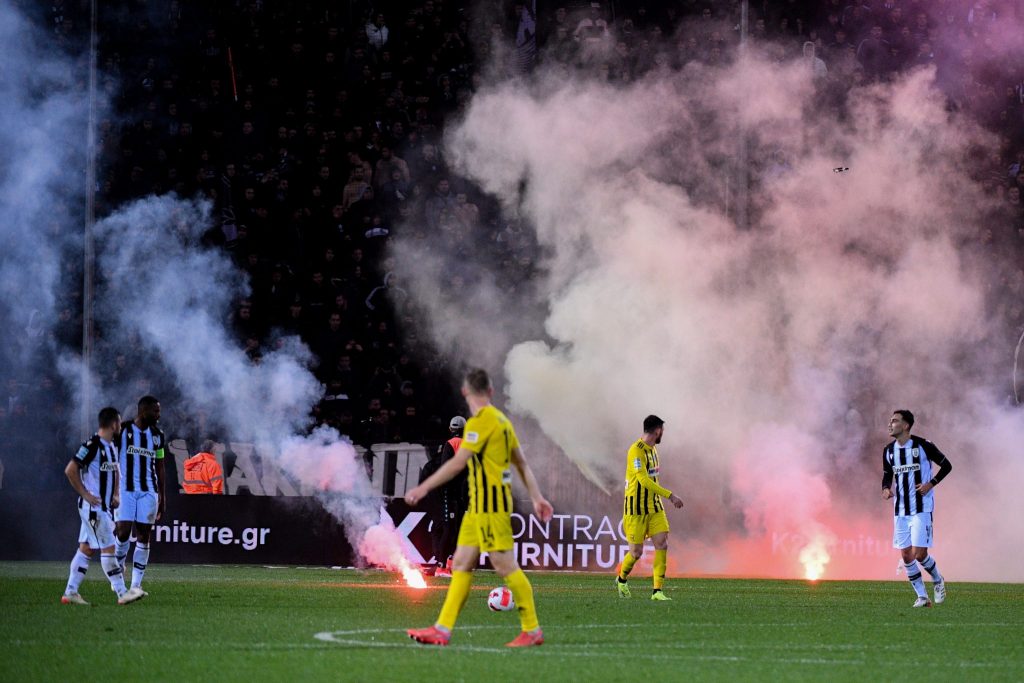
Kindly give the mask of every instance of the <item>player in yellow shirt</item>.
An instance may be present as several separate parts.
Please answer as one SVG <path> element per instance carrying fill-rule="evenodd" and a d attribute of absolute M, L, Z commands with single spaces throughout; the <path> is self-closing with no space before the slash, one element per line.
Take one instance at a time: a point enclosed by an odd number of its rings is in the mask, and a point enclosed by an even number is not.
<path fill-rule="evenodd" d="M 487 552 L 492 565 L 511 591 L 521 619 L 522 632 L 507 646 L 514 647 L 541 645 L 543 641 L 529 580 L 517 563 L 513 552 L 511 466 L 515 467 L 527 488 L 536 515 L 544 521 L 551 520 L 553 508 L 540 492 L 536 479 L 526 460 L 511 423 L 503 413 L 491 404 L 493 388 L 486 372 L 480 368 L 468 372 L 461 387 L 472 417 L 466 422 L 463 439 L 456 454 L 421 484 L 408 492 L 404 498 L 409 505 L 416 505 L 427 493 L 450 480 L 469 464 L 469 505 L 461 524 L 452 565 L 452 578 L 443 607 L 434 626 L 406 631 L 412 639 L 424 644 L 447 645 L 458 616 L 469 594 L 473 569 L 478 565 L 481 552 Z"/>
<path fill-rule="evenodd" d="M 664 432 L 664 420 L 654 415 L 649 415 L 643 422 L 644 435 L 630 447 L 627 456 L 625 494 L 623 513 L 623 527 L 630 549 L 620 566 L 616 584 L 619 595 L 625 598 L 631 597 L 627 577 L 643 553 L 645 539 L 650 537 L 655 548 L 652 600 L 660 601 L 672 600 L 662 591 L 666 572 L 669 524 L 661 498 L 666 498 L 678 508 L 683 507 L 683 501 L 673 493 L 659 484 L 660 466 L 656 445 L 660 443 Z"/>

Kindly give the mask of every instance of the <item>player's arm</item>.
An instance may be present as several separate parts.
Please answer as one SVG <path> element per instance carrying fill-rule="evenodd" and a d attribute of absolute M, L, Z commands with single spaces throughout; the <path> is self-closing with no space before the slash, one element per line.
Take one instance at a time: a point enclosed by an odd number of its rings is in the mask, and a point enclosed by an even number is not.
<path fill-rule="evenodd" d="M 882 498 L 886 500 L 890 499 L 893 495 L 891 489 L 894 475 L 891 463 L 889 462 L 887 449 L 883 449 L 883 454 L 882 463 L 883 467 L 882 488 Z"/>
<path fill-rule="evenodd" d="M 472 451 L 460 447 L 453 457 L 440 467 L 424 481 L 414 488 L 406 493 L 405 500 L 408 504 L 413 506 L 417 504 L 432 490 L 448 482 L 466 467 L 469 459 L 472 455 Z"/>
<path fill-rule="evenodd" d="M 165 459 L 164 448 L 157 449 L 157 456 L 158 464 L 155 468 L 158 488 L 158 507 L 156 517 L 156 522 L 161 519 L 166 509 L 165 470 Z"/>
<path fill-rule="evenodd" d="M 541 494 L 537 480 L 528 463 L 520 446 L 514 446 L 511 451 L 511 459 L 527 489 L 534 507 L 535 513 L 545 522 L 551 519 L 553 512 L 553 507 Z"/>
<path fill-rule="evenodd" d="M 114 469 L 113 486 L 111 501 L 111 510 L 118 508 L 120 503 L 119 489 L 120 479 L 119 466 Z"/>
<path fill-rule="evenodd" d="M 65 473 L 71 485 L 81 498 L 91 505 L 98 505 L 101 503 L 100 499 L 89 492 L 85 487 L 81 475 L 81 470 L 82 466 L 80 459 L 74 458 L 70 460 L 65 469 Z"/>
<path fill-rule="evenodd" d="M 923 445 L 927 458 L 939 468 L 937 472 L 934 472 L 932 478 L 927 482 L 920 484 L 915 487 L 918 492 L 922 494 L 926 494 L 930 491 L 950 473 L 952 469 L 952 465 L 948 458 L 932 443 L 925 441 Z"/>
<path fill-rule="evenodd" d="M 647 490 L 664 498 L 668 499 L 678 508 L 683 507 L 683 501 L 670 490 L 661 486 L 651 478 L 643 462 L 632 456 L 634 464 L 634 469 L 638 483 Z M 639 461 L 639 466 L 635 465 Z"/>

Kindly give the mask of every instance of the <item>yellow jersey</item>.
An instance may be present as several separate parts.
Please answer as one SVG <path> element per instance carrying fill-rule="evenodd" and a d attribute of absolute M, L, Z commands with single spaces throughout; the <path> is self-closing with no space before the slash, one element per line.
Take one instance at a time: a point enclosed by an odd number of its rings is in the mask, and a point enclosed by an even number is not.
<path fill-rule="evenodd" d="M 631 445 L 627 455 L 624 508 L 623 516 L 636 516 L 652 514 L 664 510 L 661 498 L 670 496 L 671 492 L 658 484 L 660 465 L 656 447 L 647 445 L 641 438 Z"/>
<path fill-rule="evenodd" d="M 492 513 L 509 513 L 513 512 L 511 488 L 511 451 L 520 446 L 512 424 L 502 412 L 492 405 L 487 405 L 467 421 L 461 446 L 473 453 L 468 462 L 469 503 L 468 512 L 477 514 Z"/>

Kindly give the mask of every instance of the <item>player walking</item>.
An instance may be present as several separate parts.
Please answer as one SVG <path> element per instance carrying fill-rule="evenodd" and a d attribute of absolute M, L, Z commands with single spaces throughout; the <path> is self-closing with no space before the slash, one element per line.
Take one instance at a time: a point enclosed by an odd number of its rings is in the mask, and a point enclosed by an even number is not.
<path fill-rule="evenodd" d="M 466 424 L 463 440 L 455 455 L 422 483 L 406 494 L 406 502 L 415 506 L 431 490 L 451 480 L 469 464 L 469 505 L 461 523 L 454 556 L 452 578 L 443 607 L 435 625 L 424 629 L 410 629 L 406 632 L 413 639 L 424 644 L 447 645 L 458 616 L 469 594 L 473 569 L 477 566 L 481 552 L 488 552 L 491 563 L 510 589 L 520 615 L 522 631 L 507 647 L 541 646 L 543 639 L 535 608 L 531 584 L 515 560 L 511 524 L 512 502 L 510 465 L 514 466 L 525 484 L 537 516 L 546 521 L 552 517 L 553 508 L 540 492 L 536 479 L 526 460 L 512 424 L 504 414 L 491 404 L 493 388 L 486 372 L 480 368 L 468 372 L 461 387 L 472 415 Z"/>
<path fill-rule="evenodd" d="M 143 597 L 141 589 L 126 589 L 122 570 L 114 556 L 114 523 L 110 513 L 118 506 L 119 497 L 118 490 L 117 451 L 114 440 L 121 428 L 121 417 L 115 408 L 105 407 L 98 413 L 98 430 L 90 439 L 84 442 L 65 468 L 65 473 L 75 491 L 79 494 L 78 509 L 81 520 L 79 547 L 71 563 L 68 583 L 61 599 L 62 604 L 89 605 L 78 592 L 96 549 L 100 549 L 102 567 L 107 576 L 120 604 L 131 603 Z"/>
<path fill-rule="evenodd" d="M 655 548 L 652 601 L 668 601 L 672 599 L 663 593 L 664 579 L 666 574 L 669 524 L 661 498 L 666 497 L 678 508 L 683 507 L 683 501 L 673 493 L 659 484 L 660 466 L 656 445 L 660 443 L 664 432 L 664 420 L 654 415 L 649 415 L 644 419 L 643 426 L 644 434 L 630 448 L 627 454 L 623 528 L 630 547 L 620 566 L 616 584 L 619 595 L 624 598 L 631 597 L 627 579 L 636 562 L 643 556 L 645 538 L 650 537 Z"/>
<path fill-rule="evenodd" d="M 895 439 L 883 449 L 882 497 L 887 500 L 894 497 L 894 547 L 900 550 L 908 578 L 918 597 L 913 607 L 931 607 L 918 563 L 931 575 L 933 581 L 934 601 L 937 605 L 945 601 L 946 593 L 945 582 L 928 550 L 933 542 L 934 487 L 948 475 L 952 468 L 950 461 L 934 444 L 909 432 L 915 421 L 910 410 L 896 410 L 889 421 L 889 434 Z M 939 466 L 937 472 L 932 466 Z"/>
<path fill-rule="evenodd" d="M 149 559 L 152 526 L 161 518 L 165 509 L 165 481 L 164 458 L 165 436 L 157 426 L 160 419 L 161 405 L 155 397 L 147 395 L 139 399 L 136 419 L 122 428 L 119 448 L 120 472 L 120 493 L 121 503 L 116 512 L 116 554 L 120 567 L 124 568 L 133 530 L 136 538 L 136 545 L 132 558 L 131 588 L 140 588 Z"/>

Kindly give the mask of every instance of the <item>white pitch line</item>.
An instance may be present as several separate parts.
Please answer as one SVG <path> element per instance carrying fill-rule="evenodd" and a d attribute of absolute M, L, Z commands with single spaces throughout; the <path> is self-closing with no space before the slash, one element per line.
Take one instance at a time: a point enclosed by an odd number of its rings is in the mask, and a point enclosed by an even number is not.
<path fill-rule="evenodd" d="M 740 655 L 702 655 L 680 651 L 705 647 L 704 643 L 669 643 L 656 645 L 659 649 L 677 651 L 673 654 L 652 653 L 644 656 L 649 659 L 739 662 L 748 661 L 791 664 L 828 665 L 844 664 L 861 665 L 868 663 L 861 659 L 840 659 L 817 657 L 755 657 Z M 361 636 L 381 634 L 405 634 L 405 630 L 400 628 L 362 628 L 315 633 L 314 638 L 325 643 L 368 648 L 405 649 L 416 646 L 403 642 L 367 640 L 363 638 L 344 636 Z M 604 657 L 621 658 L 624 652 L 631 652 L 635 648 L 610 644 L 570 643 L 560 644 L 546 644 L 542 650 L 533 649 L 534 654 L 567 657 Z M 779 646 L 767 645 L 762 647 L 743 644 L 720 645 L 732 649 L 759 650 L 792 650 L 804 648 L 864 650 L 868 647 L 857 644 L 808 646 L 792 645 Z M 507 648 L 456 644 L 452 650 L 459 652 L 475 652 L 508 655 L 512 652 Z M 1008 662 L 957 662 L 961 668 L 996 668 L 1016 665 Z M 621 625 L 607 624 L 582 624 L 569 627 L 569 630 L 596 629 L 618 630 Z M 459 630 L 470 632 L 480 630 L 509 629 L 508 625 L 487 624 L 464 626 Z M 708 624 L 693 624 L 703 626 Z"/>

